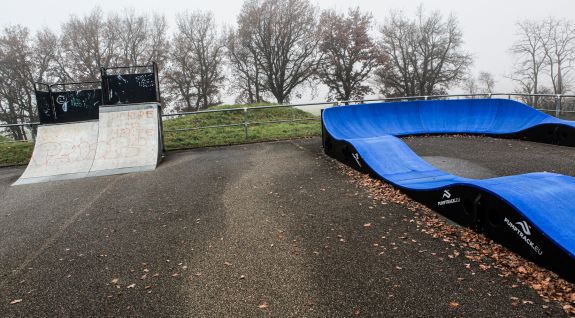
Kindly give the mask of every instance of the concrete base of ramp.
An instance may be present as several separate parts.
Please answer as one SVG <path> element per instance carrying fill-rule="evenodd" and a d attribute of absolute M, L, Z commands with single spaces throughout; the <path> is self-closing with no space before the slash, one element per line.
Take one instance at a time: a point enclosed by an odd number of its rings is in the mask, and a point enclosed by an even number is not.
<path fill-rule="evenodd" d="M 89 176 L 96 176 L 154 170 L 161 159 L 163 145 L 160 122 L 160 105 L 156 103 L 149 103 L 119 106 L 100 106 L 99 121 L 82 122 L 70 124 L 48 125 L 39 127 L 35 146 L 31 160 L 25 172 L 14 185 L 26 184 L 50 181 L 81 178 Z"/>

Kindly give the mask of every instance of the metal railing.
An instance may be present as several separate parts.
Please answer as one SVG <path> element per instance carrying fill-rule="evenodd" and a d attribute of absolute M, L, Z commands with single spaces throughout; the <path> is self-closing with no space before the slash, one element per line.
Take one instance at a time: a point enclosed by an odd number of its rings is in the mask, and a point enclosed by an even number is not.
<path fill-rule="evenodd" d="M 184 112 L 169 114 L 162 114 L 163 119 L 168 119 L 176 117 L 180 118 L 186 116 L 199 116 L 207 114 L 222 113 L 241 113 L 240 121 L 230 123 L 213 125 L 208 125 L 193 127 L 188 127 L 172 129 L 164 129 L 164 133 L 173 133 L 209 129 L 233 127 L 239 127 L 243 128 L 245 142 L 249 139 L 249 128 L 253 126 L 258 126 L 289 123 L 293 124 L 312 121 L 319 121 L 320 120 L 319 116 L 311 116 L 304 118 L 298 118 L 296 112 L 296 108 L 302 108 L 327 105 L 333 105 L 333 103 L 324 102 L 320 103 L 295 104 L 283 105 L 274 105 L 236 108 L 216 109 L 196 111 L 192 112 Z M 250 113 L 271 109 L 291 109 L 291 116 L 289 119 L 263 120 L 250 120 Z"/>
<path fill-rule="evenodd" d="M 575 119 L 575 95 L 531 94 L 505 93 L 494 93 L 490 94 L 463 94 L 420 96 L 398 97 L 342 101 L 331 101 L 312 103 L 277 105 L 219 109 L 212 109 L 188 112 L 168 113 L 161 115 L 164 122 L 177 118 L 192 116 L 198 117 L 203 115 L 216 113 L 227 114 L 240 113 L 239 121 L 207 125 L 179 127 L 170 129 L 164 129 L 163 133 L 179 133 L 183 132 L 236 127 L 242 127 L 245 141 L 249 140 L 250 127 L 256 126 L 289 123 L 294 124 L 320 120 L 318 115 L 302 118 L 297 116 L 295 109 L 306 109 L 312 107 L 319 113 L 319 109 L 330 107 L 354 104 L 385 102 L 423 100 L 436 100 L 490 98 L 500 98 L 521 101 L 537 109 L 551 114 L 557 117 L 566 117 L 570 119 Z M 267 109 L 281 109 L 288 108 L 293 109 L 291 118 L 276 120 L 250 120 L 251 113 Z M 38 122 L 18 124 L 8 124 L 0 125 L 0 136 L 8 135 L 2 131 L 14 127 L 20 127 L 27 132 L 32 138 L 24 140 L 9 139 L 0 137 L 0 143 L 13 142 L 33 142 L 35 129 L 39 124 Z"/>
<path fill-rule="evenodd" d="M 5 143 L 35 142 L 36 133 L 36 128 L 41 124 L 37 122 L 32 123 L 6 124 L 0 124 L 0 144 Z M 14 133 L 11 128 L 15 128 L 18 127 L 18 133 Z"/>

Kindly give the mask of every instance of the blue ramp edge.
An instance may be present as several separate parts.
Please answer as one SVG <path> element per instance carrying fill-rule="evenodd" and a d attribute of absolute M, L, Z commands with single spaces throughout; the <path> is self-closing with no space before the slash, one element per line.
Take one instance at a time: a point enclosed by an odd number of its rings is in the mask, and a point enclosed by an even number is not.
<path fill-rule="evenodd" d="M 575 281 L 575 226 L 570 223 L 575 217 L 575 208 L 572 200 L 575 196 L 575 178 L 551 173 L 534 173 L 480 180 L 464 178 L 439 170 L 415 154 L 398 136 L 430 134 L 473 134 L 522 139 L 569 146 L 575 146 L 575 123 L 550 116 L 519 102 L 500 99 L 475 99 L 471 100 L 423 101 L 355 105 L 325 109 L 322 114 L 324 152 L 363 172 L 368 172 L 401 189 L 418 201 L 454 220 L 477 231 L 482 232 L 526 257 L 554 270 L 571 281 Z"/>

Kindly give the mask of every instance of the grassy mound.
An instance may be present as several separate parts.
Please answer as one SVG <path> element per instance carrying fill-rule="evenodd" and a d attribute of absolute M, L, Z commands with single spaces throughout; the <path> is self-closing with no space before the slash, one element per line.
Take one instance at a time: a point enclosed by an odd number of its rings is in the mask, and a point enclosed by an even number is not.
<path fill-rule="evenodd" d="M 225 109 L 238 109 L 230 112 L 203 113 L 164 120 L 164 136 L 167 149 L 179 149 L 192 148 L 216 145 L 225 145 L 277 140 L 314 136 L 321 134 L 321 128 L 319 122 L 319 117 L 299 109 L 290 107 L 263 109 L 250 109 L 246 112 L 243 105 L 224 105 L 209 108 L 210 110 Z M 248 122 L 247 133 L 243 124 L 244 120 Z M 229 124 L 237 126 L 227 127 L 216 127 Z M 211 127 L 213 128 L 199 129 L 203 127 Z M 266 106 L 261 104 L 257 106 Z M 297 122 L 289 122 L 295 120 Z"/>

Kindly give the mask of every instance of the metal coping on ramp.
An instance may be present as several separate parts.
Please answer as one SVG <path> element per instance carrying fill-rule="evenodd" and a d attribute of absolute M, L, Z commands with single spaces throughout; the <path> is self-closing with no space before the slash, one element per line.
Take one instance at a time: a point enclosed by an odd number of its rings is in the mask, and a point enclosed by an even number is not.
<path fill-rule="evenodd" d="M 78 122 L 67 124 L 45 125 L 39 127 L 36 142 L 30 162 L 22 176 L 13 185 L 18 185 L 50 181 L 82 178 L 92 176 L 98 176 L 143 171 L 150 171 L 156 168 L 161 158 L 163 147 L 161 128 L 160 105 L 155 103 L 114 106 L 101 106 L 99 110 L 99 121 Z"/>
<path fill-rule="evenodd" d="M 415 154 L 398 136 L 440 134 L 471 134 L 520 139 L 567 146 L 575 146 L 575 122 L 561 120 L 538 111 L 524 104 L 515 101 L 496 99 L 476 99 L 472 100 L 420 101 L 356 105 L 330 108 L 322 112 L 322 140 L 325 153 L 362 172 L 369 173 L 399 188 L 416 200 L 460 224 L 479 232 L 508 247 L 525 257 L 555 271 L 570 281 L 575 281 L 575 225 L 571 224 L 575 217 L 575 207 L 571 199 L 575 196 L 575 178 L 553 173 L 534 173 L 479 180 L 459 177 L 437 169 Z"/>

